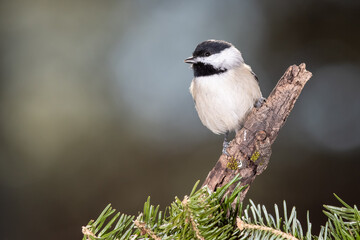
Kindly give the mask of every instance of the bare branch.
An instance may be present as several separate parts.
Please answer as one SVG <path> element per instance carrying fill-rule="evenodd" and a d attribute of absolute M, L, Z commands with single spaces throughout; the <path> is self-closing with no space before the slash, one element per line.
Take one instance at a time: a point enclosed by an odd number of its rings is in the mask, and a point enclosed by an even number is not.
<path fill-rule="evenodd" d="M 302 90 L 307 81 L 311 78 L 312 74 L 305 69 L 305 64 L 303 63 L 298 66 L 294 65 L 289 67 L 279 81 L 263 105 L 259 108 L 254 108 L 247 117 L 243 128 L 237 132 L 235 139 L 231 141 L 229 148 L 227 150 L 231 157 L 225 155 L 221 155 L 218 161 L 205 180 L 203 186 L 206 185 L 213 191 L 229 182 L 238 174 L 241 176 L 241 186 L 249 185 L 241 194 L 240 199 L 242 202 L 253 180 L 264 171 L 268 165 L 271 154 L 271 146 L 275 140 L 281 128 L 284 124 Z M 236 185 L 235 184 L 227 190 L 231 193 Z"/>

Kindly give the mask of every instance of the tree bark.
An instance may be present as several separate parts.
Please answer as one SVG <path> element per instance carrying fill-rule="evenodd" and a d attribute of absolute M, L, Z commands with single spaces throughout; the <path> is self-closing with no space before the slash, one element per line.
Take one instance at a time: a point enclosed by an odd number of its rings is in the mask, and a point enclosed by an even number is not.
<path fill-rule="evenodd" d="M 305 84 L 311 78 L 312 73 L 306 70 L 306 65 L 303 63 L 298 66 L 293 65 L 288 68 L 266 100 L 260 108 L 253 108 L 245 120 L 243 128 L 237 132 L 234 140 L 232 140 L 227 150 L 230 156 L 222 154 L 214 167 L 209 173 L 202 186 L 207 185 L 210 190 L 214 191 L 219 187 L 224 186 L 239 173 L 241 186 L 248 186 L 240 195 L 240 200 L 243 201 L 249 188 L 251 183 L 255 180 L 256 176 L 261 174 L 267 168 L 271 154 L 271 146 L 274 142 L 281 128 L 284 124 L 291 111 Z M 237 184 L 233 184 L 227 192 L 232 192 Z"/>

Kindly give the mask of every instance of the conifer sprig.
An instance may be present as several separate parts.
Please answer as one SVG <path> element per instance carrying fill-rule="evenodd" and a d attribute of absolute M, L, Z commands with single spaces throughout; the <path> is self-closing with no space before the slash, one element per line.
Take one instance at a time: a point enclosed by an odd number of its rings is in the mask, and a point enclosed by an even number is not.
<path fill-rule="evenodd" d="M 265 206 L 257 205 L 252 201 L 246 206 L 239 202 L 238 195 L 245 189 L 238 184 L 231 195 L 225 196 L 226 190 L 233 184 L 240 181 L 237 175 L 229 184 L 220 188 L 215 192 L 211 192 L 206 186 L 197 190 L 198 182 L 196 183 L 189 196 L 185 196 L 181 201 L 177 196 L 174 202 L 163 211 L 159 211 L 159 206 L 153 206 L 150 202 L 150 196 L 145 203 L 143 211 L 136 217 L 118 213 L 109 204 L 102 212 L 96 221 L 91 220 L 88 224 L 82 228 L 83 240 L 90 240 L 101 239 L 106 240 L 165 239 L 175 239 L 188 240 L 192 239 L 203 240 L 231 240 L 235 239 L 264 240 L 271 239 L 300 240 L 323 240 L 327 239 L 344 240 L 360 240 L 360 213 L 357 206 L 352 207 L 335 195 L 343 207 L 325 206 L 324 214 L 329 218 L 325 225 L 321 227 L 320 235 L 316 236 L 311 234 L 311 225 L 308 213 L 305 233 L 297 217 L 295 206 L 288 214 L 288 209 L 284 200 L 281 214 L 277 205 L 274 206 L 274 215 L 270 214 Z"/>

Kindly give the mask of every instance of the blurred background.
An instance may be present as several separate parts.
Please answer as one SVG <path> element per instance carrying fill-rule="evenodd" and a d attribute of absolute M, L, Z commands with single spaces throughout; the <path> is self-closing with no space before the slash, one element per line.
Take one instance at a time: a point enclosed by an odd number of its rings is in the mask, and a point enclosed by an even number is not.
<path fill-rule="evenodd" d="M 264 97 L 268 95 L 288 66 L 305 62 L 314 76 L 307 84 L 273 147 L 273 154 L 268 168 L 253 184 L 247 197 L 272 209 L 274 203 L 281 204 L 284 198 L 289 206 L 296 205 L 300 219 L 306 224 L 306 211 L 310 210 L 315 235 L 325 220 L 322 204 L 339 204 L 333 196 L 334 192 L 351 205 L 359 205 L 360 155 L 360 78 L 360 1 L 353 0 L 303 1 L 258 0 L 230 1 L 139 1 L 92 0 L 82 1 L 9 0 L 0 2 L 0 43 L 0 225 L 1 239 L 81 239 L 81 227 L 97 216 L 109 202 L 122 213 L 137 214 L 150 194 L 152 202 L 164 208 L 177 196 L 181 198 L 189 193 L 197 180 L 203 181 L 217 160 L 221 152 L 223 137 L 214 135 L 200 123 L 188 90 L 192 77 L 192 70 L 183 61 L 201 41 L 212 38 L 227 40 L 240 49 L 245 60 L 258 76 Z"/>

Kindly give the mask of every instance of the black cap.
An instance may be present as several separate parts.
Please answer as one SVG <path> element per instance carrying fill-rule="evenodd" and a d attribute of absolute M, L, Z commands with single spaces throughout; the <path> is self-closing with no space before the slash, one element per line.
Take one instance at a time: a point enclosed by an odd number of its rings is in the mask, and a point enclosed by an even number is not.
<path fill-rule="evenodd" d="M 193 57 L 204 56 L 208 56 L 214 54 L 219 53 L 223 50 L 227 48 L 229 48 L 233 45 L 231 43 L 221 40 L 207 40 L 197 45 L 197 46 L 193 53 Z"/>

